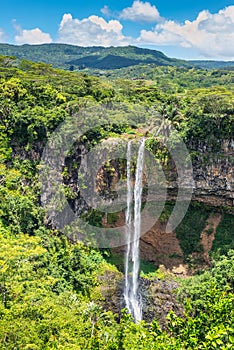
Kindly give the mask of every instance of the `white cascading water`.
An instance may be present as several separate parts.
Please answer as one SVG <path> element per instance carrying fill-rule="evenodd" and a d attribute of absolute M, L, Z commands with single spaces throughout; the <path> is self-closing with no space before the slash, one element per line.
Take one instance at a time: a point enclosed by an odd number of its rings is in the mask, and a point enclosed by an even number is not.
<path fill-rule="evenodd" d="M 139 267 L 140 263 L 139 258 L 139 242 L 141 231 L 141 212 L 142 190 L 142 180 L 144 161 L 144 153 L 145 139 L 142 139 L 139 147 L 136 168 L 135 181 L 134 188 L 132 188 L 131 173 L 131 140 L 128 144 L 127 149 L 127 198 L 126 221 L 127 249 L 125 259 L 125 283 L 124 296 L 126 307 L 133 316 L 136 322 L 142 320 L 142 312 L 141 299 L 138 288 L 139 286 Z M 134 203 L 134 219 L 132 223 L 132 211 L 133 201 Z M 130 273 L 131 265 L 132 267 L 131 274 Z"/>

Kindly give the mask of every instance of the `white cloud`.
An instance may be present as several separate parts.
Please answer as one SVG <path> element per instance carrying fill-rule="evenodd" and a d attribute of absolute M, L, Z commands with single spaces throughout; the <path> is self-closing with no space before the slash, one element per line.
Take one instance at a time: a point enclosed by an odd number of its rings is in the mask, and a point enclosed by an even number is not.
<path fill-rule="evenodd" d="M 105 21 L 102 17 L 94 16 L 94 15 L 87 18 L 81 20 L 73 18 L 71 14 L 64 14 L 64 15 L 60 24 L 58 42 L 60 42 L 77 45 L 84 46 L 116 46 L 127 45 L 129 42 L 128 38 L 123 36 L 122 31 L 122 26 L 120 22 L 116 20 Z"/>
<path fill-rule="evenodd" d="M 133 2 L 132 6 L 124 9 L 122 11 L 120 14 L 120 18 L 136 22 L 156 22 L 160 20 L 160 15 L 156 7 L 148 2 L 142 2 L 137 0 Z"/>
<path fill-rule="evenodd" d="M 110 16 L 111 14 L 111 12 L 108 6 L 106 5 L 100 10 L 102 14 L 106 16 Z"/>
<path fill-rule="evenodd" d="M 20 33 L 15 36 L 15 40 L 16 44 L 36 44 L 51 43 L 52 41 L 50 34 L 42 32 L 39 28 L 37 28 L 30 30 L 22 30 L 17 26 L 18 27 L 15 26 L 19 32 Z"/>
<path fill-rule="evenodd" d="M 0 28 L 0 42 L 2 42 L 2 43 L 6 41 L 7 37 L 6 33 Z"/>
<path fill-rule="evenodd" d="M 186 20 L 183 24 L 176 23 L 175 21 L 166 20 L 165 22 L 157 24 L 153 31 L 142 30 L 139 38 L 138 39 L 138 43 L 164 45 L 178 45 L 182 47 L 197 49 L 199 53 L 205 57 L 211 57 L 234 59 L 234 6 L 230 6 L 212 15 L 209 11 L 205 10 L 199 13 L 196 19 L 193 21 Z"/>

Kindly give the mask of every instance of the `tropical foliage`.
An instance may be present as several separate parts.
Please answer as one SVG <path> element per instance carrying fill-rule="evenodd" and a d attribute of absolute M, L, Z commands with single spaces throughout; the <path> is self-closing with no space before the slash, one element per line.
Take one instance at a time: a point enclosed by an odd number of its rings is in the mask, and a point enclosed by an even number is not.
<path fill-rule="evenodd" d="M 136 325 L 124 309 L 119 315 L 106 308 L 102 290 L 106 282 L 104 277 L 107 270 L 116 277 L 122 276 L 115 266 L 105 260 L 108 251 L 95 249 L 80 242 L 71 242 L 49 223 L 40 204 L 40 193 L 38 174 L 42 152 L 51 133 L 68 117 L 72 116 L 78 119 L 83 107 L 90 107 L 89 122 L 99 119 L 99 106 L 105 106 L 107 113 L 101 116 L 104 124 L 86 133 L 81 141 L 91 148 L 106 137 L 136 137 L 145 132 L 144 128 L 153 125 L 155 121 L 163 119 L 170 122 L 187 144 L 194 160 L 200 159 L 206 165 L 206 154 L 198 151 L 203 143 L 210 154 L 218 154 L 223 141 L 233 139 L 233 114 L 234 108 L 233 85 L 233 75 L 231 71 L 211 71 L 169 67 L 151 67 L 109 72 L 110 76 L 95 77 L 83 72 L 68 72 L 53 68 L 45 63 L 38 63 L 1 56 L 0 61 L 0 300 L 0 349 L 46 350 L 53 349 L 110 349 L 138 349 L 232 349 L 234 342 L 233 306 L 234 270 L 233 233 L 233 215 L 222 207 L 220 212 L 225 212 L 218 228 L 212 251 L 212 262 L 210 268 L 185 280 L 176 278 L 179 284 L 178 297 L 184 308 L 182 316 L 170 311 L 164 329 L 156 319 L 150 324 L 144 321 Z M 204 228 L 207 217 L 212 209 L 193 204 L 176 232 L 186 260 L 195 251 L 199 252 L 199 232 Z M 150 133 L 147 146 L 168 166 L 169 158 L 154 136 Z M 68 163 L 63 172 L 64 184 L 69 177 L 69 154 Z M 96 211 L 91 219 L 99 224 L 102 218 Z M 115 222 L 117 218 L 114 214 L 107 218 L 108 224 Z M 164 219 L 169 214 L 165 210 Z"/>

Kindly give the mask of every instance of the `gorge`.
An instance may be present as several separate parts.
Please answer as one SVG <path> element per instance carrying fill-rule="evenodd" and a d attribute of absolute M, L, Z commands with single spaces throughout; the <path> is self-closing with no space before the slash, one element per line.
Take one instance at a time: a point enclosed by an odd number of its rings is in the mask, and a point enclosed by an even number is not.
<path fill-rule="evenodd" d="M 2 56 L 0 60 L 0 242 L 0 347 L 6 349 L 43 349 L 164 350 L 233 348 L 234 339 L 233 318 L 234 265 L 233 214 L 234 187 L 233 164 L 233 115 L 234 107 L 233 88 L 234 70 L 206 70 L 181 67 L 151 66 L 142 65 L 113 71 L 111 76 L 94 77 L 84 72 L 66 72 L 46 65 Z M 51 143 L 55 158 L 59 163 L 60 189 L 72 214 L 83 219 L 89 228 L 88 235 L 83 226 L 76 226 L 76 235 L 66 235 L 56 224 L 56 218 L 62 218 L 66 224 L 69 218 L 64 216 L 62 197 L 56 196 L 57 216 L 45 211 L 39 174 L 43 166 L 41 158 L 48 141 L 63 122 L 70 119 L 74 122 L 66 131 L 80 130 L 85 124 L 86 130 L 65 153 L 54 150 L 55 143 Z M 160 136 L 151 132 L 160 122 L 167 134 L 172 124 L 183 139 L 192 160 L 194 189 L 191 202 L 181 223 L 170 232 L 166 228 L 175 204 L 178 192 L 178 172 L 171 156 L 160 140 Z M 148 151 L 160 166 L 166 177 L 167 195 L 163 210 L 157 220 L 153 210 L 154 223 L 139 237 L 139 213 L 145 211 L 149 196 Z M 123 199 L 106 212 L 95 198 L 101 198 L 103 203 L 112 204 L 119 192 Z M 97 168 L 85 161 L 87 153 L 97 150 Z M 112 246 L 104 234 L 95 246 L 95 232 L 109 229 Z M 96 196 L 88 204 L 83 195 L 86 189 L 92 193 L 94 187 Z M 125 240 L 120 247 L 118 243 L 118 227 L 122 227 Z M 108 157 L 108 151 L 121 148 L 121 156 Z M 52 180 L 43 194 L 50 196 Z M 177 144 L 177 135 L 173 133 L 172 146 Z M 58 140 L 64 145 L 64 134 Z M 84 173 L 79 169 L 83 161 Z M 91 180 L 95 168 L 97 176 Z"/>

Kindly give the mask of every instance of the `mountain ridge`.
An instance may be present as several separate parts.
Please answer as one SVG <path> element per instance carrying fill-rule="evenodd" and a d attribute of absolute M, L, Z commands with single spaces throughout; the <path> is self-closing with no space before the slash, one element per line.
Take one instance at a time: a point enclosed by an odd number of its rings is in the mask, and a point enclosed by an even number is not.
<path fill-rule="evenodd" d="M 50 44 L 41 44 L 35 45 L 23 44 L 25 45 L 0 44 L 0 55 L 9 56 L 14 56 L 18 58 L 38 62 L 42 62 L 51 64 L 56 68 L 60 68 L 68 70 L 81 70 L 86 68 L 107 70 L 116 69 L 143 64 L 153 64 L 157 66 L 162 66 L 193 67 L 211 69 L 229 68 L 234 66 L 234 61 L 194 60 L 186 60 L 168 57 L 161 51 L 137 47 L 136 46 L 110 47 L 95 46 L 85 47 L 66 44 L 52 43 Z"/>

